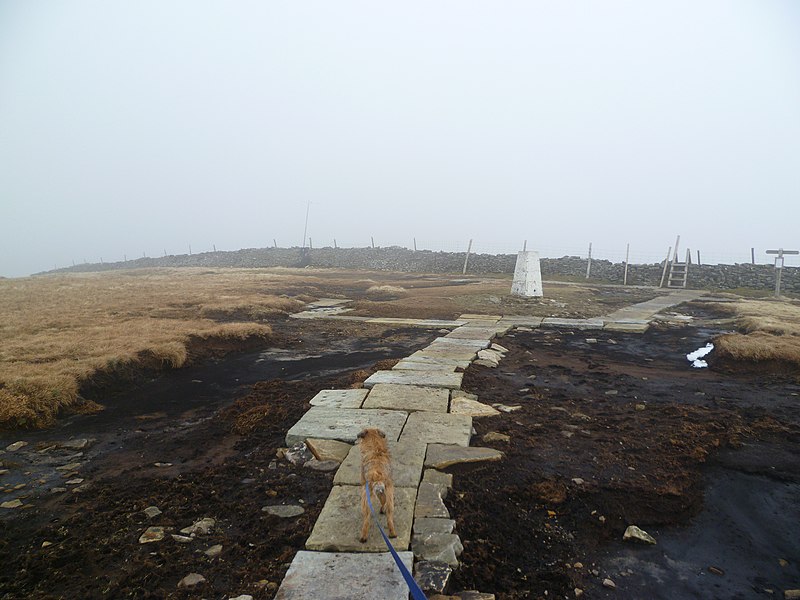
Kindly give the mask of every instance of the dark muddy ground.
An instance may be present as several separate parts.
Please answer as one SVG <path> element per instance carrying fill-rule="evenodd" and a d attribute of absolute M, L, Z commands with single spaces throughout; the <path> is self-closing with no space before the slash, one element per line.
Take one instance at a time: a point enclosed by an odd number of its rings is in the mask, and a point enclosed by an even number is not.
<path fill-rule="evenodd" d="M 800 386 L 795 379 L 772 374 L 737 374 L 730 364 L 692 370 L 683 355 L 703 345 L 715 332 L 698 328 L 681 328 L 634 335 L 539 330 L 513 333 L 498 341 L 511 350 L 498 369 L 469 368 L 464 386 L 485 401 L 521 406 L 514 412 L 476 421 L 474 445 L 491 445 L 507 452 L 504 461 L 458 470 L 453 493 L 446 499 L 466 549 L 451 588 L 495 592 L 498 598 L 574 598 L 577 587 L 589 598 L 779 598 L 785 588 L 800 588 L 800 467 Z M 52 431 L 0 435 L 0 448 L 21 438 L 31 443 L 20 451 L 0 455 L 9 473 L 0 477 L 0 488 L 26 487 L 0 494 L 3 501 L 19 496 L 30 508 L 0 511 L 0 598 L 223 598 L 247 593 L 258 599 L 272 598 L 294 554 L 303 545 L 331 487 L 332 475 L 293 466 L 275 456 L 286 434 L 319 389 L 357 385 L 381 359 L 404 357 L 439 334 L 433 331 L 392 330 L 342 322 L 290 322 L 276 325 L 275 348 L 234 355 L 138 383 L 123 394 L 95 397 L 110 407 L 98 415 L 73 417 Z M 184 545 L 168 536 L 206 516 L 217 520 L 210 533 Z M 628 524 L 638 525 L 658 538 L 657 546 L 634 546 L 620 540 Z M 304 504 L 306 513 L 293 519 L 280 519 L 260 511 L 265 504 Z M 142 546 L 138 537 L 149 525 L 167 527 L 167 539 Z M 97 438 L 84 452 L 53 447 L 52 442 L 81 437 Z M 189 572 L 201 573 L 208 581 L 190 593 L 175 586 Z M 511 442 L 485 444 L 481 437 L 491 430 L 507 433 Z M 150 520 L 142 510 L 155 505 L 163 512 Z M 220 556 L 210 559 L 203 551 L 220 543 Z M 82 463 L 72 471 L 56 471 L 56 465 Z M 616 582 L 615 592 L 601 586 L 605 577 Z M 80 492 L 49 492 L 54 487 L 80 488 Z M 85 479 L 65 487 L 63 480 Z"/>
<path fill-rule="evenodd" d="M 258 598 L 271 598 L 295 553 L 303 545 L 331 487 L 333 473 L 320 473 L 276 459 L 276 450 L 284 444 L 285 433 L 309 407 L 308 402 L 320 389 L 349 387 L 363 381 L 383 359 L 406 356 L 410 349 L 424 346 L 438 333 L 416 329 L 389 329 L 373 326 L 292 321 L 276 325 L 276 348 L 226 357 L 141 382 L 133 390 L 100 398 L 108 408 L 98 415 L 73 417 L 51 430 L 33 433 L 5 432 L 0 435 L 0 448 L 21 439 L 30 445 L 0 457 L 9 472 L 0 479 L 2 501 L 20 498 L 28 507 L 0 511 L 0 599 L 42 599 L 231 597 L 246 593 Z M 169 536 L 205 517 L 217 520 L 212 532 L 189 543 L 178 543 Z M 265 504 L 304 504 L 307 512 L 293 519 L 283 519 L 261 512 Z M 177 589 L 177 582 L 190 572 L 201 573 L 208 581 L 192 592 Z M 138 538 L 149 525 L 167 528 L 166 540 L 141 545 Z M 53 446 L 71 438 L 95 438 L 91 446 L 81 452 Z M 218 543 L 223 546 L 220 556 L 209 559 L 203 552 Z M 163 513 L 150 519 L 141 511 L 156 505 Z M 81 463 L 73 469 L 58 471 L 58 465 Z M 65 492 L 50 492 L 54 488 L 68 488 Z M 81 484 L 64 484 L 82 478 Z"/>
<path fill-rule="evenodd" d="M 499 598 L 574 598 L 576 587 L 592 598 L 727 598 L 782 597 L 783 590 L 800 587 L 800 462 L 800 386 L 794 377 L 739 375 L 715 370 L 712 354 L 709 369 L 692 369 L 684 355 L 705 344 L 714 332 L 695 328 L 651 331 L 643 336 L 601 333 L 541 331 L 511 334 L 499 341 L 512 351 L 497 369 L 470 367 L 464 386 L 486 400 L 521 406 L 517 412 L 477 421 L 475 444 L 490 445 L 508 453 L 502 462 L 466 470 L 455 480 L 455 491 L 448 499 L 465 545 L 464 565 L 455 575 L 456 588 L 494 590 Z M 626 526 L 636 524 L 658 538 L 657 546 L 641 546 L 621 541 Z M 490 430 L 511 435 L 511 442 L 485 444 L 479 439 Z M 603 588 L 605 578 L 613 580 L 617 590 Z"/>

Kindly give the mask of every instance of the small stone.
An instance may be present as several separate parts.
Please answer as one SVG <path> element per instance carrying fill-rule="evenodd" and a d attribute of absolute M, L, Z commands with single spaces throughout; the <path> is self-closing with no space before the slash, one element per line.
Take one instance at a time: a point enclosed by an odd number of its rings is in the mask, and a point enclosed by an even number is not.
<path fill-rule="evenodd" d="M 15 485 L 11 488 L 14 492 L 15 491 L 25 488 L 27 484 L 25 483 L 20 483 Z"/>
<path fill-rule="evenodd" d="M 194 539 L 190 537 L 177 534 L 171 534 L 172 539 L 177 542 L 180 543 L 190 543 Z"/>
<path fill-rule="evenodd" d="M 206 535 L 214 526 L 216 521 L 212 518 L 203 518 L 190 526 L 180 530 L 181 533 L 188 535 L 197 535 L 195 534 Z"/>
<path fill-rule="evenodd" d="M 7 509 L 12 509 L 20 507 L 24 504 L 18 498 L 13 500 L 4 502 L 0 504 L 0 508 Z"/>
<path fill-rule="evenodd" d="M 0 469 L 0 476 L 7 474 L 10 471 L 7 469 Z"/>
<path fill-rule="evenodd" d="M 13 452 L 17 451 L 23 447 L 28 445 L 28 441 L 18 441 L 16 442 L 11 444 L 6 447 L 6 451 Z"/>
<path fill-rule="evenodd" d="M 203 553 L 210 558 L 215 558 L 221 554 L 223 547 L 221 544 L 217 544 L 210 547 Z"/>
<path fill-rule="evenodd" d="M 568 439 L 569 439 L 574 436 L 574 432 L 565 430 L 563 430 L 560 432 L 562 436 Z"/>
<path fill-rule="evenodd" d="M 785 600 L 796 600 L 800 599 L 800 589 L 788 589 L 784 591 L 784 596 Z"/>
<path fill-rule="evenodd" d="M 319 460 L 316 458 L 312 458 L 303 465 L 305 468 L 309 468 L 317 471 L 328 472 L 337 470 L 340 466 L 340 462 L 336 460 Z"/>
<path fill-rule="evenodd" d="M 595 338 L 586 338 L 585 341 L 588 344 L 595 344 L 599 341 Z"/>
<path fill-rule="evenodd" d="M 304 513 L 305 509 L 297 505 L 272 505 L 270 506 L 263 506 L 262 511 L 281 518 L 292 518 L 300 515 Z"/>
<path fill-rule="evenodd" d="M 181 580 L 178 584 L 178 588 L 187 587 L 192 587 L 201 583 L 205 582 L 206 580 L 203 576 L 197 573 L 190 573 Z"/>
<path fill-rule="evenodd" d="M 498 403 L 491 405 L 498 410 L 505 413 L 511 413 L 521 409 L 523 407 L 519 405 L 509 406 Z"/>
<path fill-rule="evenodd" d="M 173 464 L 168 462 L 157 462 L 153 465 L 159 468 L 165 468 L 173 466 Z"/>
<path fill-rule="evenodd" d="M 94 441 L 86 438 L 80 438 L 66 441 L 59 443 L 59 446 L 63 448 L 77 450 L 82 450 L 86 448 Z"/>
<path fill-rule="evenodd" d="M 68 485 L 78 485 L 82 483 L 83 483 L 84 479 L 82 478 L 74 478 L 76 479 L 71 479 L 66 481 L 65 484 Z"/>
<path fill-rule="evenodd" d="M 599 522 L 601 523 L 605 523 L 606 521 L 606 517 L 601 515 L 598 519 Z"/>
<path fill-rule="evenodd" d="M 487 367 L 490 368 L 495 368 L 500 364 L 494 361 L 490 361 L 485 359 L 478 359 L 473 362 L 474 365 Z"/>
<path fill-rule="evenodd" d="M 603 586 L 609 589 L 616 589 L 616 585 L 614 581 L 608 578 L 605 578 L 602 583 Z"/>
<path fill-rule="evenodd" d="M 57 467 L 56 466 L 56 470 L 63 472 L 69 472 L 73 471 L 81 466 L 81 462 L 73 462 Z"/>
<path fill-rule="evenodd" d="M 143 511 L 148 518 L 153 518 L 163 513 L 161 510 L 155 506 L 149 506 Z"/>
<path fill-rule="evenodd" d="M 67 491 L 67 488 L 61 487 L 54 487 L 49 491 L 52 493 L 62 493 Z"/>
<path fill-rule="evenodd" d="M 646 409 L 646 405 L 642 403 L 637 403 L 635 406 L 635 410 L 638 411 L 642 411 Z"/>
<path fill-rule="evenodd" d="M 482 438 L 484 442 L 510 442 L 511 437 L 508 435 L 493 431 L 485 434 Z"/>
<path fill-rule="evenodd" d="M 492 343 L 490 347 L 490 349 L 501 353 L 506 353 L 510 351 L 506 348 L 496 343 Z"/>
<path fill-rule="evenodd" d="M 713 566 L 709 566 L 707 570 L 711 573 L 720 576 L 724 576 L 724 573 L 725 574 L 723 570 L 717 567 Z"/>
<path fill-rule="evenodd" d="M 53 543 L 49 541 L 43 541 L 41 545 L 42 548 L 45 548 L 50 546 L 54 544 Z"/>
<path fill-rule="evenodd" d="M 150 543 L 160 541 L 165 537 L 165 531 L 163 527 L 148 527 L 140 537 L 139 539 L 139 543 L 142 544 Z"/>
<path fill-rule="evenodd" d="M 524 388 L 520 388 L 518 391 L 518 393 L 523 394 L 525 394 L 529 392 L 530 390 L 530 388 L 526 387 Z"/>
<path fill-rule="evenodd" d="M 572 483 L 576 485 L 582 485 L 586 482 L 581 478 L 572 478 Z"/>
<path fill-rule="evenodd" d="M 618 390 L 609 390 L 604 393 L 607 396 L 614 396 L 618 395 Z"/>
<path fill-rule="evenodd" d="M 634 525 L 628 526 L 623 535 L 623 540 L 627 541 L 630 540 L 642 542 L 653 545 L 657 543 L 655 538 L 645 531 Z"/>
<path fill-rule="evenodd" d="M 574 568 L 577 569 L 582 569 L 584 565 L 580 562 L 576 562 L 575 564 L 574 562 Z"/>
<path fill-rule="evenodd" d="M 789 565 L 788 561 L 782 558 L 778 560 L 780 567 L 785 567 Z"/>
<path fill-rule="evenodd" d="M 85 491 L 90 488 L 91 484 L 89 483 L 84 483 L 81 485 L 79 485 L 71 489 L 72 493 L 81 493 Z"/>
<path fill-rule="evenodd" d="M 234 597 L 231 597 L 230 600 L 253 600 L 253 596 L 245 594 Z"/>
<path fill-rule="evenodd" d="M 301 466 L 313 458 L 313 454 L 310 452 L 305 443 L 301 442 L 288 449 L 283 453 L 283 457 L 292 464 Z"/>
<path fill-rule="evenodd" d="M 583 596 L 584 592 L 581 588 L 576 588 L 578 587 L 574 588 L 574 593 L 576 598 L 579 598 Z"/>

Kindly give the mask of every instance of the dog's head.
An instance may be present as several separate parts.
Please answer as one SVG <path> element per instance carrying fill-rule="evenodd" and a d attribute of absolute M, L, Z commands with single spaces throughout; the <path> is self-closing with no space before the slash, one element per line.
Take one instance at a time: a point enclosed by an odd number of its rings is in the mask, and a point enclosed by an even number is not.
<path fill-rule="evenodd" d="M 361 440 L 366 439 L 377 437 L 386 438 L 386 434 L 380 429 L 376 428 L 366 428 L 359 433 L 357 437 Z"/>

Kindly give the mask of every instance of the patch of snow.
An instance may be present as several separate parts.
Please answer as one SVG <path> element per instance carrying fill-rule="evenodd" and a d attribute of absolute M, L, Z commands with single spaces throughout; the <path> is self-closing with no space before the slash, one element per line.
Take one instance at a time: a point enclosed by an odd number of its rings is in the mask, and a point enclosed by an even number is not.
<path fill-rule="evenodd" d="M 694 368 L 705 368 L 709 366 L 706 360 L 699 360 L 703 357 L 709 354 L 714 348 L 714 344 L 709 342 L 705 346 L 700 348 L 697 350 L 686 355 L 687 360 L 689 360 Z"/>

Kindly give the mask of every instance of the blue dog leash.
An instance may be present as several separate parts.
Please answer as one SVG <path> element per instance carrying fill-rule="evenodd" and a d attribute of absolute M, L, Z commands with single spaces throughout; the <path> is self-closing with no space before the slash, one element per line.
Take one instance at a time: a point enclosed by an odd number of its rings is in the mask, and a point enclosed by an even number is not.
<path fill-rule="evenodd" d="M 382 528 L 374 511 L 371 501 L 371 496 L 368 482 L 366 482 L 365 487 L 367 502 L 374 521 L 378 528 L 385 542 L 411 593 L 413 600 L 427 600 L 425 595 L 391 544 L 389 539 Z"/>

